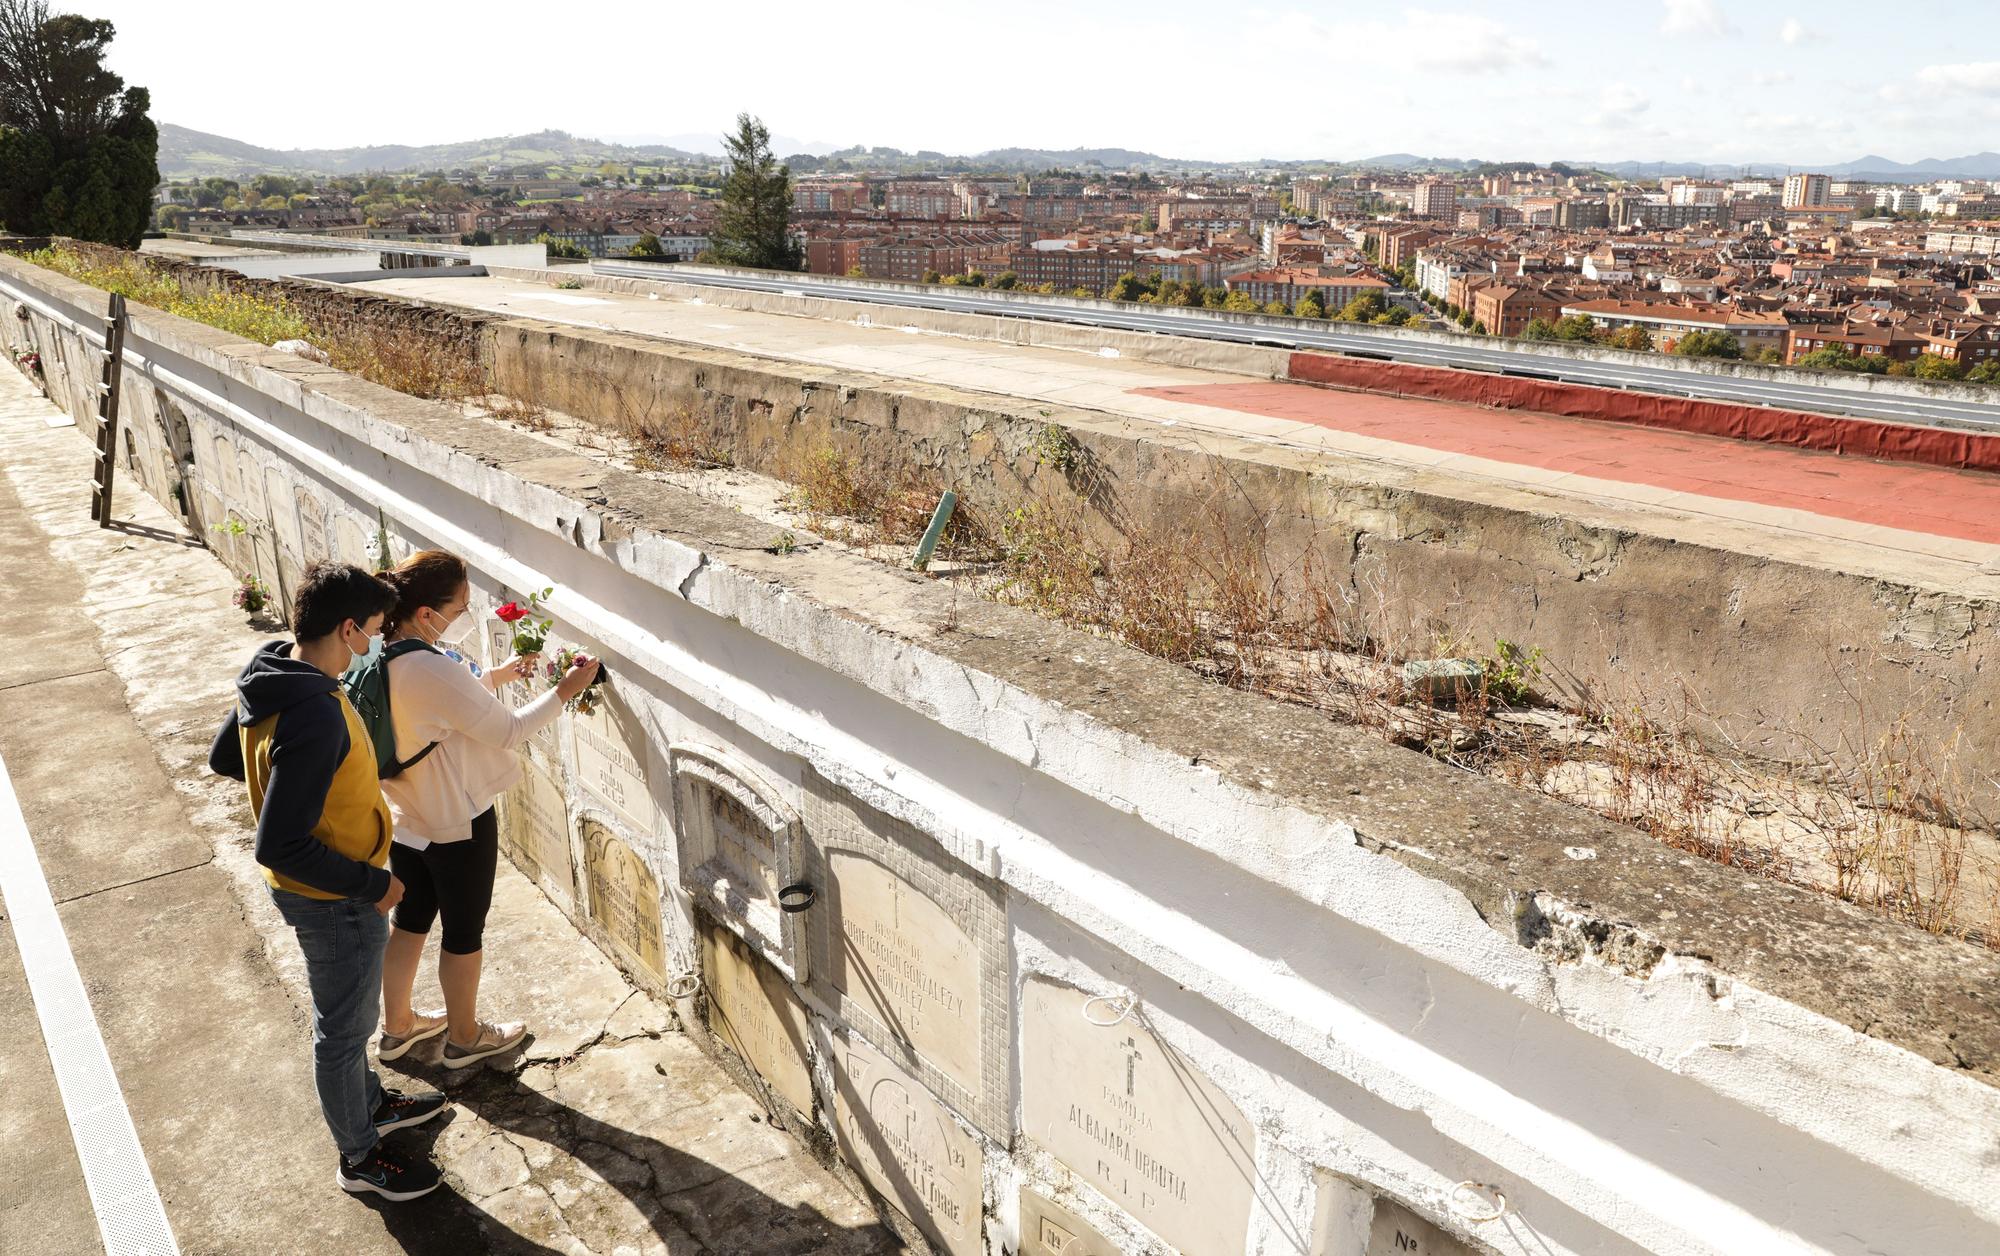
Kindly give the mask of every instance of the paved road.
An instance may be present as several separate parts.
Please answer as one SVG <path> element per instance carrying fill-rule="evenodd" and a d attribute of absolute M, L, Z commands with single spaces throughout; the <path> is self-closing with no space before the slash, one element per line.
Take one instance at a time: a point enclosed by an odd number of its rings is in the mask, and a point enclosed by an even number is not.
<path fill-rule="evenodd" d="M 1397 338 L 1351 326 L 1332 328 L 1243 325 L 1207 317 L 1201 312 L 1142 306 L 1113 310 L 1046 299 L 1031 306 L 997 301 L 977 290 L 873 287 L 826 277 L 745 274 L 705 269 L 667 271 L 655 264 L 593 261 L 594 273 L 700 285 L 819 296 L 867 303 L 1045 320 L 1293 348 L 1322 349 L 1425 365 L 1522 375 L 1660 394 L 1697 397 L 1911 423 L 2000 430 L 2000 389 L 1992 404 L 1860 392 L 1817 382 L 1780 382 L 1710 375 L 1665 364 L 1658 366 L 1592 359 L 1568 359 L 1537 355 L 1496 342 L 1469 338 L 1465 344 L 1436 344 Z"/>

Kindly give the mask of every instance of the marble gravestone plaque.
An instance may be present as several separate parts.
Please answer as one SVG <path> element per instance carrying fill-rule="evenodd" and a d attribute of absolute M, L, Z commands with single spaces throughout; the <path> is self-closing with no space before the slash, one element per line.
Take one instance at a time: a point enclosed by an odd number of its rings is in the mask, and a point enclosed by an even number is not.
<path fill-rule="evenodd" d="M 1472 1247 L 1406 1207 L 1388 1199 L 1376 1198 L 1365 1256 L 1475 1256 Z"/>
<path fill-rule="evenodd" d="M 590 715 L 571 715 L 579 784 L 599 799 L 636 832 L 650 834 L 656 831 L 657 815 L 647 775 L 647 738 L 636 714 L 609 689 L 599 689 L 603 696 Z M 543 657 L 545 663 L 554 658 L 554 640 Z"/>
<path fill-rule="evenodd" d="M 840 1154 L 866 1180 L 952 1256 L 977 1256 L 981 1251 L 982 1203 L 982 1166 L 978 1140 L 960 1127 L 943 1105 L 910 1076 L 857 1035 L 834 1043 L 835 1137 Z"/>
<path fill-rule="evenodd" d="M 575 872 L 569 837 L 569 823 L 563 796 L 555 780 L 540 766 L 527 761 L 521 778 L 504 796 L 505 823 L 501 831 L 504 846 L 518 867 L 566 909 L 575 903 L 576 895 Z"/>
<path fill-rule="evenodd" d="M 1069 1211 L 1033 1192 L 1025 1189 L 1020 1194 L 1020 1221 L 1021 1243 L 1019 1256 L 1119 1256 L 1117 1248 L 1094 1228 Z"/>
<path fill-rule="evenodd" d="M 1255 1131 L 1238 1107 L 1132 1016 L 1107 1027 L 1085 1020 L 1086 994 L 1041 978 L 1028 981 L 1023 999 L 1022 1106 L 1024 1133 L 1129 1212 L 1138 1221 L 1184 1252 L 1232 1256 L 1244 1251 L 1254 1193 Z M 1097 1020 L 1112 1018 L 1103 1002 L 1092 1007 Z"/>
<path fill-rule="evenodd" d="M 266 504 L 274 535 L 281 547 L 294 555 L 299 555 L 302 547 L 301 532 L 293 496 L 286 491 L 286 483 L 277 468 L 268 468 L 264 477 Z"/>
<path fill-rule="evenodd" d="M 979 959 L 973 940 L 952 914 L 876 860 L 857 853 L 834 850 L 827 858 L 831 895 L 841 931 L 842 944 L 831 960 L 830 982 L 920 1056 L 972 1094 L 980 1091 L 979 1058 L 980 1052 Z"/>
<path fill-rule="evenodd" d="M 807 1016 L 782 977 L 732 932 L 715 921 L 703 921 L 700 926 L 704 982 L 709 994 L 709 1028 L 799 1113 L 812 1114 L 813 1096 L 805 1046 L 808 1036 Z"/>
<path fill-rule="evenodd" d="M 331 552 L 327 536 L 324 503 L 307 487 L 301 486 L 296 489 L 295 498 L 300 525 L 300 556 L 307 565 L 329 556 Z"/>
<path fill-rule="evenodd" d="M 617 953 L 642 976 L 650 978 L 657 988 L 665 984 L 664 938 L 657 878 L 633 849 L 597 821 L 583 821 L 589 917 L 602 927 Z"/>
<path fill-rule="evenodd" d="M 341 514 L 336 518 L 333 529 L 332 558 L 372 571 L 376 568 L 369 550 L 370 535 L 359 519 L 351 515 Z"/>
<path fill-rule="evenodd" d="M 1005 1142 L 1014 1130 L 1009 1064 L 1013 1017 L 1008 930 L 997 884 L 946 855 L 936 839 L 914 824 L 875 808 L 807 766 L 803 772 L 804 878 L 820 890 L 818 903 L 803 916 L 810 942 L 811 986 L 843 1021 L 993 1138 Z"/>
<path fill-rule="evenodd" d="M 489 670 L 505 663 L 514 656 L 513 644 L 514 626 L 499 619 L 491 613 L 499 604 L 476 592 L 468 605 L 468 612 L 481 624 L 484 655 L 478 665 Z M 551 686 L 545 670 L 555 659 L 561 644 L 552 635 L 537 662 L 534 673 L 496 690 L 500 700 L 517 710 L 542 695 Z M 554 772 L 561 763 L 559 729 L 563 721 L 559 718 L 545 724 L 534 733 L 525 745 L 531 761 Z M 469 652 L 473 646 L 469 640 L 464 648 Z"/>

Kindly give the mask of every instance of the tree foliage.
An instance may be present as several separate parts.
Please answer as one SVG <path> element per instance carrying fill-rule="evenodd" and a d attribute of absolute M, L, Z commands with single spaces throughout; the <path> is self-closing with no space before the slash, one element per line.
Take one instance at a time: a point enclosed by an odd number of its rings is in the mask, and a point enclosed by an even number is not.
<path fill-rule="evenodd" d="M 643 232 L 630 249 L 629 255 L 636 258 L 645 258 L 652 259 L 665 257 L 665 250 L 657 235 L 651 232 Z"/>
<path fill-rule="evenodd" d="M 793 199 L 788 169 L 771 154 L 769 131 L 759 120 L 744 112 L 738 116 L 736 133 L 723 139 L 731 167 L 722 191 L 715 226 L 710 233 L 710 254 L 717 263 L 762 269 L 797 271 L 804 266 L 804 250 L 789 229 Z"/>
<path fill-rule="evenodd" d="M 1654 348 L 1653 337 L 1645 327 L 1637 324 L 1631 324 L 1610 333 L 1605 343 L 1611 347 L 1640 352 L 1650 351 Z"/>
<path fill-rule="evenodd" d="M 1964 367 L 1958 362 L 1927 351 L 1915 359 L 1914 374 L 1919 379 L 1939 381 L 1950 381 L 1964 378 Z"/>
<path fill-rule="evenodd" d="M 1740 359 L 1742 355 L 1740 345 L 1736 337 L 1723 330 L 1700 330 L 1682 335 L 1676 342 L 1672 351 L 1675 356 L 1727 359 Z"/>
<path fill-rule="evenodd" d="M 136 249 L 150 220 L 157 173 L 157 128 L 148 116 L 150 98 L 144 88 L 130 87 L 103 66 L 104 50 L 115 34 L 112 23 L 70 15 L 51 16 L 45 0 L 0 0 L 0 226 L 25 234 L 56 234 Z"/>
<path fill-rule="evenodd" d="M 1367 292 L 1353 298 L 1341 310 L 1336 317 L 1341 322 L 1370 322 L 1378 315 L 1385 312 L 1386 303 L 1379 293 Z"/>
<path fill-rule="evenodd" d="M 546 255 L 551 258 L 588 259 L 590 255 L 588 251 L 580 245 L 568 239 L 559 239 L 545 232 L 537 236 L 536 241 L 546 246 Z"/>

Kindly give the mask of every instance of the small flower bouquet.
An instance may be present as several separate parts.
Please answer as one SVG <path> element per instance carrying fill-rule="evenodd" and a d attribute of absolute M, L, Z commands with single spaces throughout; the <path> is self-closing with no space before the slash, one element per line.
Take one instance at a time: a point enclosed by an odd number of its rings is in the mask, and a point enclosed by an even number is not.
<path fill-rule="evenodd" d="M 569 708 L 582 715 L 590 715 L 595 709 L 601 698 L 597 691 L 608 677 L 600 661 L 599 673 L 582 692 L 566 704 Z M 580 652 L 573 648 L 565 647 L 551 660 L 545 663 L 544 670 L 548 687 L 553 688 L 558 685 Z"/>
<path fill-rule="evenodd" d="M 512 600 L 496 609 L 495 616 L 513 627 L 512 647 L 515 654 L 520 655 L 542 652 L 553 623 L 543 612 L 543 604 L 553 593 L 553 585 L 528 596 L 526 607 Z"/>
<path fill-rule="evenodd" d="M 255 615 L 265 609 L 269 602 L 270 595 L 268 587 L 254 574 L 245 577 L 242 583 L 235 591 L 232 598 L 234 604 L 247 613 Z"/>
<path fill-rule="evenodd" d="M 26 373 L 39 377 L 43 372 L 42 360 L 40 354 L 32 349 L 23 349 L 16 352 L 14 359 L 17 367 Z"/>

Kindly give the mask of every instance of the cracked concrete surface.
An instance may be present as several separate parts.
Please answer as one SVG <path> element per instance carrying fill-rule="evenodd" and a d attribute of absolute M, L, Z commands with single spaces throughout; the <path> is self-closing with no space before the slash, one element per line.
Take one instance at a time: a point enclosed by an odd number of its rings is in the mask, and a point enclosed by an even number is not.
<path fill-rule="evenodd" d="M 50 408 L 12 371 L 0 371 L 0 434 L 9 449 L 0 498 L 0 617 L 0 740 L 163 1198 L 184 1251 L 214 1253 L 341 1249 L 362 1252 L 554 1252 L 572 1256 L 782 1252 L 873 1253 L 905 1250 L 868 1200 L 815 1160 L 681 1032 L 669 1008 L 641 993 L 523 877 L 503 861 L 490 920 L 483 1015 L 528 1021 L 535 1034 L 522 1050 L 461 1072 L 439 1068 L 435 1041 L 382 1068 L 388 1086 L 442 1089 L 455 1101 L 444 1119 L 391 1137 L 435 1151 L 448 1184 L 423 1202 L 375 1206 L 340 1194 L 331 1181 L 332 1151 L 311 1090 L 309 1007 L 298 949 L 273 909 L 253 859 L 241 786 L 206 773 L 206 750 L 241 660 L 276 628 L 251 624 L 228 602 L 233 580 L 211 555 L 180 540 L 173 521 L 135 486 L 118 492 L 118 529 L 97 529 L 86 516 L 88 444 L 76 430 L 44 427 Z M 0 930 L 0 1085 L 8 1094 L 9 1121 L 0 1122 L 0 1231 L 54 1253 L 91 1250 L 96 1228 L 8 930 Z M 419 975 L 418 1005 L 438 1003 L 432 958 Z"/>

